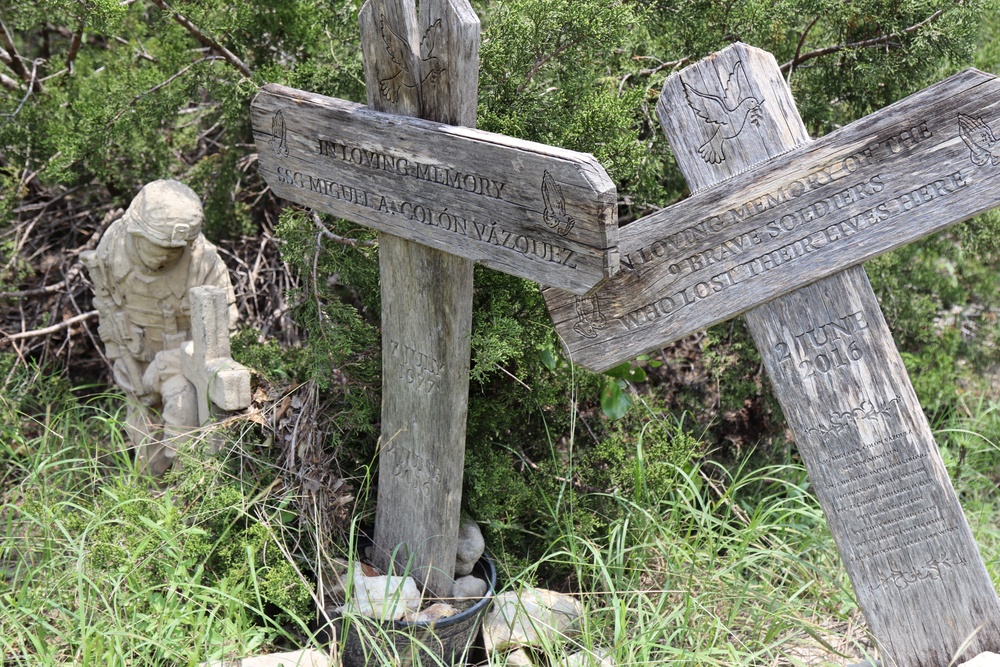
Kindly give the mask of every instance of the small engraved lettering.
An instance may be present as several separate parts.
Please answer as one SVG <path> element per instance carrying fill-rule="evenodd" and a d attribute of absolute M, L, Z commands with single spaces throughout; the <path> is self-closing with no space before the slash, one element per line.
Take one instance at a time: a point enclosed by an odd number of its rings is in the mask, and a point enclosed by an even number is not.
<path fill-rule="evenodd" d="M 441 469 L 403 444 L 393 440 L 389 450 L 382 454 L 389 454 L 392 460 L 390 474 L 401 483 L 421 491 L 424 496 L 429 498 L 434 487 L 431 485 L 441 485 L 443 474 Z"/>
<path fill-rule="evenodd" d="M 434 358 L 398 341 L 390 339 L 388 343 L 390 357 L 395 364 L 397 378 L 403 380 L 415 390 L 432 393 L 434 386 L 440 378 L 445 367 L 443 363 Z"/>
<path fill-rule="evenodd" d="M 501 200 L 506 183 L 479 175 L 466 173 L 436 164 L 422 163 L 406 157 L 344 144 L 333 140 L 319 137 L 316 151 L 321 155 L 351 164 L 355 166 L 419 180 L 440 185 L 474 194 Z"/>

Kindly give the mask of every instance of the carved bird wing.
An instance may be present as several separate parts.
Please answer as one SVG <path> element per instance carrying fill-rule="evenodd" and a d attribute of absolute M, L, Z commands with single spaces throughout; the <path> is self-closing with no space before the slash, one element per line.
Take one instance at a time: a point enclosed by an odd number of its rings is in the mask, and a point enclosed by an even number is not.
<path fill-rule="evenodd" d="M 719 125 L 724 125 L 729 123 L 730 110 L 719 96 L 700 92 L 682 81 L 682 85 L 688 102 L 698 117 L 706 122 Z"/>
<path fill-rule="evenodd" d="M 420 44 L 423 76 L 423 81 L 436 81 L 439 75 L 444 71 L 444 67 L 441 62 L 441 58 L 433 55 L 436 46 L 440 37 L 442 30 L 442 19 L 437 19 L 433 24 L 428 27 L 421 41 L 421 46 Z"/>
<path fill-rule="evenodd" d="M 385 16 L 381 14 L 381 31 L 383 40 L 392 61 L 404 71 L 409 72 L 410 68 L 409 60 L 406 55 L 409 49 L 408 42 L 394 31 L 387 21 Z"/>
<path fill-rule="evenodd" d="M 958 117 L 960 136 L 970 150 L 973 163 L 980 166 L 991 160 L 993 148 L 997 140 L 988 126 L 979 118 L 973 118 L 960 113 Z"/>
<path fill-rule="evenodd" d="M 730 72 L 725 85 L 725 93 L 733 108 L 737 107 L 750 93 L 750 85 L 742 61 L 737 61 L 732 71 Z"/>
<path fill-rule="evenodd" d="M 442 27 L 442 20 L 439 18 L 427 28 L 423 37 L 420 46 L 422 59 L 426 60 L 430 58 L 436 46 Z"/>

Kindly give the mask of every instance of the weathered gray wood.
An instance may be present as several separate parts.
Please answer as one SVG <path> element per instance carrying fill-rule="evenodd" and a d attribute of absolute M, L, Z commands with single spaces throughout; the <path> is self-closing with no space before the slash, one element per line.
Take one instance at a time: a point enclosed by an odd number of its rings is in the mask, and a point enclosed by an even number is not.
<path fill-rule="evenodd" d="M 458 539 L 464 465 L 472 311 L 472 261 L 385 234 L 379 236 L 382 296 L 383 374 L 382 443 L 380 451 L 375 540 L 377 566 L 389 572 L 394 556 L 398 572 L 407 569 L 437 596 L 448 597 L 452 587 Z"/>
<path fill-rule="evenodd" d="M 748 53 L 740 65 L 701 73 L 679 72 L 666 81 L 658 110 L 667 131 L 691 139 L 675 151 L 679 161 L 691 164 L 692 197 L 623 228 L 620 233 L 621 272 L 590 295 L 582 298 L 552 289 L 544 291 L 554 322 L 574 362 L 602 371 L 659 346 L 722 321 L 802 285 L 857 264 L 1000 204 L 1000 149 L 989 127 L 1000 129 L 1000 83 L 992 76 L 969 69 L 820 139 L 794 148 L 782 143 L 786 152 L 758 166 L 745 159 L 795 134 L 786 117 L 788 100 L 778 91 L 782 80 L 749 81 L 746 76 L 759 57 Z M 713 169 L 727 180 L 712 188 Z M 714 114 L 730 124 L 722 125 L 705 120 Z"/>
<path fill-rule="evenodd" d="M 878 642 L 883 665 L 906 667 L 945 667 L 967 660 L 984 651 L 1000 651 L 1000 605 L 925 418 L 862 267 L 854 267 L 748 312 L 746 317 L 828 523 L 870 629 Z M 952 664 L 961 647 L 963 657 Z"/>
<path fill-rule="evenodd" d="M 883 664 L 905 667 L 945 667 L 963 649 L 965 658 L 1000 647 L 1000 605 L 935 445 L 927 423 L 863 269 L 855 266 L 747 312 L 747 320 L 855 589 L 859 603 L 880 646 Z M 694 111 L 682 91 L 665 89 L 662 104 L 665 130 L 683 172 L 691 175 L 693 187 L 712 184 L 712 170 L 718 167 L 720 181 L 809 140 L 773 57 L 750 47 L 736 45 L 681 72 L 682 81 L 710 81 L 715 72 L 732 73 L 741 62 L 751 91 L 768 90 L 767 104 L 761 108 L 760 127 L 785 127 L 761 143 L 750 126 L 724 143 L 725 160 L 712 163 L 712 150 L 698 150 L 709 140 L 688 130 L 682 116 Z M 712 148 L 719 157 L 718 140 Z"/>
<path fill-rule="evenodd" d="M 433 594 L 443 597 L 451 596 L 458 538 L 464 464 L 472 317 L 473 261 L 382 232 L 379 236 L 383 350 L 383 409 L 375 540 L 375 562 L 385 571 L 408 571 Z M 420 66 L 427 68 L 416 87 L 418 102 L 415 108 L 434 121 L 471 126 L 475 124 L 479 31 L 479 21 L 465 0 L 425 0 L 420 4 L 422 24 L 436 33 L 433 56 L 437 61 L 420 60 Z M 366 81 L 370 107 L 387 111 L 403 111 L 406 99 L 391 100 L 383 80 L 396 69 L 368 55 L 372 43 L 385 44 L 372 33 L 392 30 L 391 16 L 405 25 L 417 23 L 412 3 L 372 1 L 365 4 L 359 18 L 366 59 Z M 470 57 L 477 68 L 469 68 Z"/>
<path fill-rule="evenodd" d="M 529 279 L 582 295 L 618 270 L 616 187 L 593 156 L 453 125 L 381 113 L 363 105 L 269 84 L 254 98 L 251 114 L 262 174 L 276 194 L 293 201 Z M 435 92 L 476 74 L 475 68 L 458 64 L 475 40 L 463 41 L 456 54 L 446 55 L 445 38 L 461 38 L 457 27 L 434 20 L 424 41 L 434 41 L 433 57 L 419 61 L 435 71 L 423 78 L 421 103 L 428 107 L 443 100 Z M 369 89 L 375 109 L 397 108 L 401 114 L 419 103 L 409 99 L 417 88 L 385 80 L 409 76 L 390 59 L 387 73 L 372 73 Z M 372 11 L 364 39 L 377 39 L 379 48 L 364 50 L 386 54 L 383 32 L 398 40 L 386 15 Z M 470 93 L 440 112 L 475 117 L 475 86 Z"/>

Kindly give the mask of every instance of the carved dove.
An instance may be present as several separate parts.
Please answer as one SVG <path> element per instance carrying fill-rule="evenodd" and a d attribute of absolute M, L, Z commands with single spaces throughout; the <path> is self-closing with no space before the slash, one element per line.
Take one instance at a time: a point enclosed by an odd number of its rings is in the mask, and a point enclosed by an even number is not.
<path fill-rule="evenodd" d="M 748 120 L 753 125 L 759 124 L 762 113 L 759 109 L 764 102 L 750 94 L 750 87 L 742 61 L 738 61 L 729 75 L 722 95 L 699 91 L 682 81 L 683 90 L 689 104 L 699 118 L 714 127 L 710 138 L 699 147 L 699 153 L 705 161 L 711 164 L 719 164 L 725 160 L 724 142 L 739 135 Z"/>

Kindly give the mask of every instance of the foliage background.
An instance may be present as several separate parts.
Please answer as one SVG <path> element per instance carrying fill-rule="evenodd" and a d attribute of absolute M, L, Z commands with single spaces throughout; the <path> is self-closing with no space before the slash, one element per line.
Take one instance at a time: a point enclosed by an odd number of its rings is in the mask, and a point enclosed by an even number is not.
<path fill-rule="evenodd" d="M 236 280 L 245 325 L 233 344 L 238 358 L 257 369 L 262 404 L 279 405 L 288 387 L 315 386 L 297 408 L 321 415 L 317 449 L 329 476 L 351 481 L 358 515 L 372 513 L 365 483 L 377 473 L 380 365 L 378 255 L 373 233 L 275 199 L 258 175 L 247 110 L 257 88 L 268 81 L 362 102 L 364 97 L 355 1 L 285 0 L 267 3 L 143 0 L 37 0 L 0 3 L 0 310 L 11 420 L 46 414 L 45 393 L 12 390 L 25 377 L 62 384 L 66 400 L 99 395 L 111 384 L 90 311 L 88 281 L 77 260 L 146 181 L 177 177 L 204 195 L 207 235 L 220 246 Z M 675 201 L 687 191 L 653 115 L 660 86 L 668 74 L 738 39 L 770 51 L 782 65 L 810 133 L 821 135 L 970 65 L 1000 73 L 996 0 L 949 2 L 930 0 L 738 0 L 722 3 L 705 0 L 482 0 L 473 3 L 483 20 L 479 114 L 480 128 L 593 153 L 618 185 L 621 225 Z M 798 461 L 748 335 L 736 320 L 639 359 L 643 380 L 625 387 L 636 404 L 624 419 L 612 422 L 601 412 L 600 395 L 612 380 L 573 367 L 563 359 L 536 284 L 477 268 L 465 508 L 487 527 L 489 544 L 509 566 L 534 562 L 562 528 L 539 498 L 558 498 L 581 535 L 603 535 L 631 510 L 622 500 L 667 494 L 683 473 L 709 457 L 725 469 Z M 936 425 L 965 415 L 983 373 L 996 365 L 998 215 L 990 214 L 869 263 L 868 270 L 923 404 Z M 260 427 L 242 435 L 253 455 L 283 464 L 282 444 Z M 537 575 L 552 580 L 571 575 L 552 562 Z M 347 515 L 338 504 L 327 525 L 344 528 Z"/>

